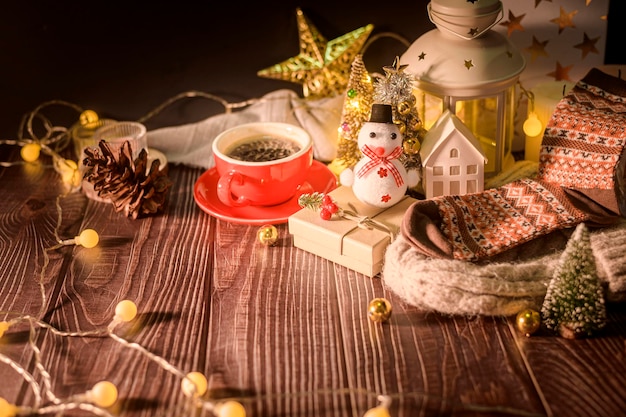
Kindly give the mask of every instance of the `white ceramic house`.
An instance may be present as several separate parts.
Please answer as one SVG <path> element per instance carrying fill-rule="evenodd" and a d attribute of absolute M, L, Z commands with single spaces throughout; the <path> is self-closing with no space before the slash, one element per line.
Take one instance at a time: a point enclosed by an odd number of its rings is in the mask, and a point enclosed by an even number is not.
<path fill-rule="evenodd" d="M 420 155 L 422 163 L 422 185 L 426 198 L 430 198 L 443 195 L 460 195 L 483 191 L 484 185 L 485 166 L 487 159 L 483 152 L 479 141 L 466 125 L 449 110 L 445 110 L 437 121 L 425 135 L 420 148 Z"/>

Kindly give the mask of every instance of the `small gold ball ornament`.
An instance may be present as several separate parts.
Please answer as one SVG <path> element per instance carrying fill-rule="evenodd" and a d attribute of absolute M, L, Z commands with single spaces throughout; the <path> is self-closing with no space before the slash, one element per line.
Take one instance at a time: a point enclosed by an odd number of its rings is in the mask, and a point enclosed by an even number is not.
<path fill-rule="evenodd" d="M 517 314 L 516 319 L 516 324 L 519 331 L 523 333 L 527 337 L 529 337 L 536 332 L 540 328 L 541 324 L 541 318 L 540 313 L 535 310 L 531 309 L 524 309 Z"/>
<path fill-rule="evenodd" d="M 387 299 L 383 298 L 375 298 L 371 300 L 368 306 L 368 315 L 370 319 L 374 322 L 379 323 L 387 321 L 390 317 L 392 312 L 392 305 Z"/>
<path fill-rule="evenodd" d="M 407 138 L 403 143 L 403 149 L 406 155 L 414 155 L 418 154 L 421 146 L 420 142 L 417 139 L 413 138 Z"/>
<path fill-rule="evenodd" d="M 408 124 L 410 129 L 416 131 L 421 129 L 422 128 L 422 124 L 421 120 L 417 117 L 412 117 L 408 119 Z"/>
<path fill-rule="evenodd" d="M 410 103 L 406 101 L 403 101 L 398 103 L 396 108 L 399 114 L 402 115 L 406 115 L 410 112 L 411 108 L 411 107 Z"/>
<path fill-rule="evenodd" d="M 398 129 L 403 136 L 405 135 L 407 129 L 406 126 L 405 122 L 401 120 L 397 120 L 393 122 L 395 123 L 398 128 Z"/>
<path fill-rule="evenodd" d="M 257 236 L 261 244 L 268 246 L 273 246 L 277 243 L 278 239 L 278 231 L 275 225 L 267 224 L 262 226 L 258 229 Z"/>

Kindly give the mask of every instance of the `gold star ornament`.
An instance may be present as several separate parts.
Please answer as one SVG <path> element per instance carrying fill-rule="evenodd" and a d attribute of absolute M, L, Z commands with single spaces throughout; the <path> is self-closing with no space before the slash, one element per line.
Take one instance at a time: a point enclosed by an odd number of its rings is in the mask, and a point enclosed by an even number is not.
<path fill-rule="evenodd" d="M 320 98 L 343 94 L 348 83 L 351 65 L 356 55 L 360 53 L 362 48 L 373 29 L 373 25 L 369 24 L 330 41 L 326 40 L 318 31 L 316 27 L 307 19 L 301 9 L 297 7 L 296 11 L 300 42 L 300 53 L 296 56 L 257 72 L 257 76 L 282 80 L 302 84 L 304 98 Z"/>

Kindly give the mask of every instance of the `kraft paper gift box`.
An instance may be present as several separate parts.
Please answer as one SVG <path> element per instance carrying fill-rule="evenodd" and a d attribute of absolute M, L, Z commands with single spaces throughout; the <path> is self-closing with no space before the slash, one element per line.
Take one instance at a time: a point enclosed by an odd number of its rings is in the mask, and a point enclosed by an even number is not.
<path fill-rule="evenodd" d="M 340 217 L 335 215 L 329 220 L 323 220 L 318 211 L 307 208 L 303 208 L 289 217 L 288 221 L 289 233 L 293 235 L 293 242 L 294 246 L 317 255 L 370 277 L 377 275 L 382 269 L 385 250 L 391 242 L 390 232 L 395 236 L 398 232 L 404 213 L 412 203 L 416 200 L 408 196 L 390 208 L 378 208 L 360 202 L 354 195 L 351 187 L 340 186 L 329 193 L 341 209 L 352 211 L 356 208 L 356 213 L 359 218 L 366 217 L 384 226 L 380 228 L 361 228 L 357 220 Z"/>

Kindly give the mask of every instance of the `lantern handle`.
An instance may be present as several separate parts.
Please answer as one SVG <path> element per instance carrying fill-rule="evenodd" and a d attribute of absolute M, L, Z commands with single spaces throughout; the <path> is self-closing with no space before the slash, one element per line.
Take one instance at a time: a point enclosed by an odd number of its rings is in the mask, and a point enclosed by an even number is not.
<path fill-rule="evenodd" d="M 433 14 L 437 16 L 441 21 L 445 23 L 454 25 L 453 23 L 448 21 L 441 17 L 443 15 L 440 13 L 432 11 L 431 3 L 429 1 L 427 8 L 428 16 L 432 23 L 436 25 L 438 28 L 442 28 L 451 33 L 463 39 L 467 40 L 471 40 L 477 38 L 482 35 L 493 27 L 502 20 L 503 16 L 504 16 L 502 2 L 499 2 L 498 15 L 497 19 L 487 27 L 481 31 L 471 36 L 465 36 L 458 33 L 450 29 L 444 25 L 440 25 L 435 22 L 432 17 Z M 490 12 L 485 14 L 480 15 L 476 16 L 478 17 L 488 16 L 494 12 Z"/>

